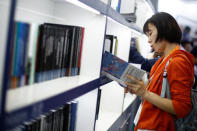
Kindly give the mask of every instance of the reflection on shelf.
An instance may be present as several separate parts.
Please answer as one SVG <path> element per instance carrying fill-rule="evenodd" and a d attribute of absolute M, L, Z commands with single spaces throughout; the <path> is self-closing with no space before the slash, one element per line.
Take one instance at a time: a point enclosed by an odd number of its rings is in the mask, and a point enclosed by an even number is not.
<path fill-rule="evenodd" d="M 64 0 L 78 6 L 92 12 L 96 14 L 100 14 L 100 12 L 91 7 L 86 5 L 86 4 L 83 3 L 78 0 Z"/>

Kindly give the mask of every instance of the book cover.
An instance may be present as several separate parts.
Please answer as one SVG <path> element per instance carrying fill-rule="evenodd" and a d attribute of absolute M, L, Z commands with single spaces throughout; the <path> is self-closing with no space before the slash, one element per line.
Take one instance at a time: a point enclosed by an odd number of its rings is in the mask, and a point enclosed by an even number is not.
<path fill-rule="evenodd" d="M 26 122 L 24 123 L 25 131 L 32 131 L 32 122 Z"/>
<path fill-rule="evenodd" d="M 58 74 L 57 77 L 61 77 L 62 75 L 61 76 L 62 68 L 62 63 L 63 55 L 65 38 L 64 35 L 65 37 L 65 33 L 64 29 L 60 28 L 56 29 L 58 30 L 58 35 L 56 39 L 58 44 L 58 48 L 59 52 L 58 50 L 59 53 L 57 58 L 58 58 L 57 66 L 57 70 Z"/>
<path fill-rule="evenodd" d="M 128 74 L 135 77 L 140 80 L 141 80 L 143 76 L 145 73 L 145 71 L 138 68 L 119 58 L 115 56 L 108 52 L 105 52 L 102 64 L 102 74 L 109 78 L 118 82 L 125 87 L 126 87 L 126 82 L 131 82 L 132 84 L 132 80 L 131 80 L 127 78 L 127 74 Z"/>
<path fill-rule="evenodd" d="M 46 128 L 45 127 L 46 131 L 52 131 L 53 127 L 53 112 L 51 111 L 49 112 L 48 112 L 45 118 L 45 122 Z"/>
<path fill-rule="evenodd" d="M 70 127 L 70 131 L 75 131 L 76 120 L 77 108 L 78 102 L 76 101 L 72 101 L 71 104 L 71 114 Z"/>
<path fill-rule="evenodd" d="M 10 67 L 13 67 L 9 70 L 11 70 L 11 83 L 18 83 L 16 84 L 10 84 L 11 86 L 11 88 L 16 88 L 18 86 L 24 86 L 26 82 L 25 83 L 26 79 L 25 73 L 27 65 L 27 54 L 28 44 L 30 24 L 29 23 L 19 22 L 15 22 L 15 28 L 14 35 L 15 35 L 13 40 L 11 41 L 13 42 L 12 49 L 13 53 L 12 54 L 12 58 L 10 59 L 13 59 L 11 64 Z M 13 76 L 15 80 L 17 79 L 17 81 L 13 81 L 12 80 Z"/>
<path fill-rule="evenodd" d="M 41 115 L 40 118 L 40 131 L 45 131 L 46 129 L 46 121 L 45 123 L 46 116 L 45 115 Z"/>
<path fill-rule="evenodd" d="M 33 84 L 35 80 L 35 72 L 36 58 L 37 45 L 38 41 L 39 25 L 34 24 L 31 26 L 32 34 L 33 38 L 31 42 L 32 42 L 32 50 L 29 50 L 29 53 L 32 55 L 29 55 L 30 59 L 30 65 L 29 80 L 29 84 Z"/>
<path fill-rule="evenodd" d="M 44 59 L 43 57 L 45 52 L 44 51 L 45 44 L 46 34 L 47 30 L 46 32 L 46 25 L 40 25 L 39 28 L 38 42 L 37 45 L 36 58 L 36 62 L 35 73 L 36 71 L 35 76 L 35 81 L 36 83 L 41 82 L 41 73 L 43 70 L 43 59 Z"/>
<path fill-rule="evenodd" d="M 60 131 L 63 131 L 64 121 L 64 116 L 63 111 L 64 113 L 64 107 L 63 106 L 59 108 L 59 116 L 60 114 L 59 119 L 59 127 Z"/>
<path fill-rule="evenodd" d="M 79 76 L 80 72 L 81 62 L 82 52 L 83 44 L 84 36 L 85 28 L 82 27 L 81 30 L 81 37 L 80 48 L 79 52 L 78 65 L 78 73 L 77 73 Z"/>
<path fill-rule="evenodd" d="M 62 56 L 63 54 L 62 58 L 61 73 L 61 77 L 65 76 L 66 74 L 66 62 L 67 58 L 68 54 L 67 56 L 68 52 L 68 43 L 69 45 L 68 39 L 68 35 L 69 31 L 70 30 L 66 29 L 63 31 L 65 32 L 64 35 L 64 41 L 63 48 L 63 52 Z"/>
<path fill-rule="evenodd" d="M 74 42 L 75 28 L 73 27 L 66 27 L 69 29 L 68 38 L 68 44 L 67 42 L 68 46 L 67 51 L 66 56 L 67 54 L 66 59 L 67 57 L 66 62 L 66 76 L 71 76 L 72 61 L 73 44 Z"/>
<path fill-rule="evenodd" d="M 63 129 L 64 131 L 68 131 L 71 129 L 69 127 L 71 119 L 71 102 L 67 102 L 65 106 L 63 108 L 63 114 L 64 120 L 63 119 L 64 123 L 63 121 L 64 125 L 63 123 Z"/>

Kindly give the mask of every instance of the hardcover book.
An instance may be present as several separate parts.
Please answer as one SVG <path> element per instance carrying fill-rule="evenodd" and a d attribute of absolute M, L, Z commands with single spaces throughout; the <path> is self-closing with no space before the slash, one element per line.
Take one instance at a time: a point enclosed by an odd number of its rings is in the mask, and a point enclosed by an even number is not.
<path fill-rule="evenodd" d="M 126 76 L 129 75 L 130 75 L 137 78 L 140 81 L 145 73 L 145 71 L 138 68 L 119 58 L 115 56 L 108 52 L 105 52 L 104 55 L 102 66 L 102 74 L 109 78 L 118 82 L 125 87 L 126 87 L 126 82 L 131 82 L 132 84 L 132 80 L 131 80 Z"/>

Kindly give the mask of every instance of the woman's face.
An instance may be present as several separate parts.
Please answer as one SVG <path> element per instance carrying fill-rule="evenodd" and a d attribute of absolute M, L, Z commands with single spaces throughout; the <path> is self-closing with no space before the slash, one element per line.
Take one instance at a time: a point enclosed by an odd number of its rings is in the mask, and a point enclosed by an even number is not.
<path fill-rule="evenodd" d="M 151 48 L 156 52 L 160 54 L 162 54 L 163 53 L 165 48 L 165 44 L 160 40 L 159 39 L 156 43 L 157 36 L 158 34 L 157 29 L 153 24 L 149 23 L 148 26 L 148 32 L 146 33 L 148 37 L 148 43 L 150 43 Z"/>

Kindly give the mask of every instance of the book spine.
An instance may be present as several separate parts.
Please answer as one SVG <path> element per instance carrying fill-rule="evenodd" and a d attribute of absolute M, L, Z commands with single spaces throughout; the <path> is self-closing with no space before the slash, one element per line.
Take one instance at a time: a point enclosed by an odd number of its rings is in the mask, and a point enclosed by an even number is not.
<path fill-rule="evenodd" d="M 35 78 L 35 82 L 40 82 L 41 80 L 41 74 L 43 62 L 43 58 L 44 50 L 43 50 L 45 42 L 46 33 L 46 29 L 44 25 L 40 25 L 39 30 L 39 36 L 37 46 L 36 61 L 36 69 L 35 67 L 36 71 Z"/>
<path fill-rule="evenodd" d="M 77 64 L 76 66 L 77 62 L 76 63 L 77 59 L 77 55 L 78 51 L 77 53 L 78 47 L 78 46 L 79 32 L 80 34 L 79 29 L 79 27 L 74 27 L 76 28 L 75 33 L 73 47 L 73 53 L 72 57 L 73 55 L 72 59 L 71 74 L 71 76 L 75 76 L 76 75 L 75 71 L 76 73 Z"/>
<path fill-rule="evenodd" d="M 68 42 L 69 44 L 68 39 L 68 29 L 65 28 L 64 42 L 63 50 L 63 54 L 62 65 L 62 69 L 61 76 L 65 76 L 66 74 L 66 62 L 67 58 L 68 46 Z"/>
<path fill-rule="evenodd" d="M 8 88 L 16 88 L 16 81 L 13 81 L 13 80 L 18 78 L 14 77 L 13 73 L 14 71 L 14 66 L 15 62 L 14 64 L 15 58 L 14 60 L 15 56 L 15 52 L 16 44 L 15 44 L 17 32 L 17 22 L 14 22 L 14 28 L 13 26 L 14 30 L 12 34 L 12 41 L 11 54 L 11 58 L 9 64 L 9 77 L 8 84 Z"/>
<path fill-rule="evenodd" d="M 59 51 L 60 49 L 59 53 L 58 68 L 58 77 L 62 77 L 62 71 L 63 67 L 62 66 L 63 57 L 64 53 L 63 55 L 64 49 L 64 39 L 65 39 L 64 35 L 65 31 L 61 28 L 60 27 L 59 32 L 58 42 L 59 44 Z"/>
<path fill-rule="evenodd" d="M 77 108 L 78 103 L 76 101 L 72 101 L 71 104 L 71 116 L 70 127 L 70 131 L 75 131 L 76 120 Z"/>
<path fill-rule="evenodd" d="M 33 43 L 33 49 L 31 63 L 30 73 L 29 84 L 33 84 L 35 81 L 35 70 L 36 66 L 35 68 L 36 64 L 36 56 L 37 48 L 38 44 L 37 46 L 39 34 L 37 33 L 39 33 L 39 29 L 38 25 L 36 25 L 31 28 L 35 28 L 34 32 Z"/>
<path fill-rule="evenodd" d="M 74 50 L 75 44 L 76 38 L 75 40 L 76 32 L 76 27 L 74 27 L 73 30 L 72 38 L 71 47 L 70 55 L 69 68 L 69 76 L 72 76 L 72 64 L 74 59 L 73 55 L 74 57 Z"/>
<path fill-rule="evenodd" d="M 76 75 L 80 75 L 78 74 L 79 66 L 78 68 L 79 62 L 80 49 L 81 41 L 81 37 L 82 29 L 83 28 L 79 27 L 78 32 L 78 36 L 76 50 L 76 56 L 75 63 L 74 68 L 75 66 L 74 74 Z"/>
<path fill-rule="evenodd" d="M 75 37 L 73 37 L 75 33 L 75 31 L 74 27 L 68 28 L 70 27 L 66 27 L 69 29 L 68 40 L 67 57 L 66 55 L 67 59 L 66 60 L 66 76 L 70 76 L 71 64 L 70 64 L 72 60 L 71 57 L 72 59 L 72 50 L 73 46 L 72 48 L 73 38 Z"/>
<path fill-rule="evenodd" d="M 64 107 L 63 113 L 64 117 L 64 122 L 63 131 L 70 131 L 70 127 L 69 129 L 70 125 L 71 115 L 71 102 L 68 102 Z"/>
<path fill-rule="evenodd" d="M 82 27 L 81 37 L 80 48 L 79 56 L 78 67 L 78 76 L 80 73 L 81 64 L 82 52 L 83 46 L 84 36 L 85 28 Z"/>

